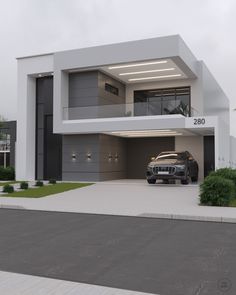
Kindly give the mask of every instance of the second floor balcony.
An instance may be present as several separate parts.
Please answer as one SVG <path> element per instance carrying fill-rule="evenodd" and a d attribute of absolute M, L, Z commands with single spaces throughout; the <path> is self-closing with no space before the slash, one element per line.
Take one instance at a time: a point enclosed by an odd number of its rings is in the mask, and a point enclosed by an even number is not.
<path fill-rule="evenodd" d="M 69 107 L 63 109 L 63 120 L 76 120 L 106 118 L 134 117 L 135 116 L 151 116 L 170 115 L 174 115 L 178 114 L 187 117 L 193 116 L 197 115 L 197 111 L 190 107 L 190 105 L 180 100 L 170 100 L 166 101 L 157 101 L 139 102 L 118 104 L 108 104 L 96 105 Z"/>

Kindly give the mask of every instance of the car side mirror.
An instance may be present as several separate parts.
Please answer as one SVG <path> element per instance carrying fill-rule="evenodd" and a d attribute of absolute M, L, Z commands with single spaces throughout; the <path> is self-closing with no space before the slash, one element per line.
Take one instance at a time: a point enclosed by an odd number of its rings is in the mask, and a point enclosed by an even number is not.
<path fill-rule="evenodd" d="M 156 158 L 157 157 L 151 157 L 151 161 L 154 161 Z"/>

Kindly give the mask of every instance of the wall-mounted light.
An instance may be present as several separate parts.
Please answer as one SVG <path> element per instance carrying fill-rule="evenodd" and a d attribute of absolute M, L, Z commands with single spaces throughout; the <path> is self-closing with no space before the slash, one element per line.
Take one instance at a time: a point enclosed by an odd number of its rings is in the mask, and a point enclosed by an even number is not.
<path fill-rule="evenodd" d="M 76 154 L 74 153 L 72 153 L 71 157 L 72 161 L 76 161 Z"/>
<path fill-rule="evenodd" d="M 87 159 L 90 160 L 91 160 L 91 153 L 87 153 Z"/>
<path fill-rule="evenodd" d="M 115 157 L 115 161 L 118 161 L 118 154 L 116 152 Z"/>
<path fill-rule="evenodd" d="M 112 159 L 112 154 L 109 154 L 108 157 L 109 163 Z"/>

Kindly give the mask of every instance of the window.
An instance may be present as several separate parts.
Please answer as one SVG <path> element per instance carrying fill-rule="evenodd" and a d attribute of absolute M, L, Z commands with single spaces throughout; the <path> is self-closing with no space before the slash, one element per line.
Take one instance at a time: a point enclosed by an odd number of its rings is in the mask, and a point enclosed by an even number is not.
<path fill-rule="evenodd" d="M 181 114 L 185 116 L 190 116 L 190 87 L 183 87 L 179 88 L 173 88 L 150 90 L 134 91 L 134 113 L 136 116 L 145 115 L 158 115 L 177 114 Z"/>
<path fill-rule="evenodd" d="M 106 83 L 105 84 L 105 89 L 106 91 L 118 96 L 119 94 L 119 89 L 116 87 L 110 84 Z"/>
<path fill-rule="evenodd" d="M 0 131 L 0 166 L 6 167 L 10 165 L 10 135 L 6 133 L 7 132 L 3 129 L 1 130 Z"/>

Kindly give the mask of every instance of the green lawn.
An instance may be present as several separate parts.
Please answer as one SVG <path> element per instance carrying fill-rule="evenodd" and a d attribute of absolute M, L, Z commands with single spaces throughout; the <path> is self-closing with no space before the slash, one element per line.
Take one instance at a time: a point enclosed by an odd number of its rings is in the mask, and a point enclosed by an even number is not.
<path fill-rule="evenodd" d="M 236 207 L 236 198 L 232 200 L 231 201 L 229 207 Z"/>
<path fill-rule="evenodd" d="M 46 185 L 42 187 L 32 188 L 27 189 L 27 190 L 15 192 L 7 194 L 0 196 L 7 197 L 14 197 L 33 198 L 39 198 L 55 194 L 60 193 L 78 188 L 80 188 L 91 185 L 93 183 L 57 183 L 50 185 Z"/>

